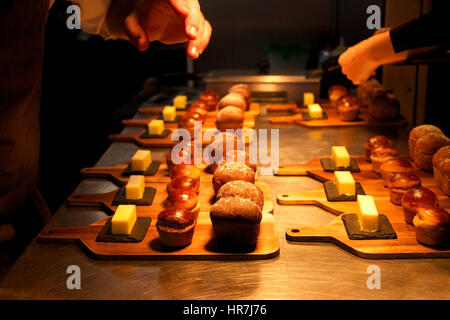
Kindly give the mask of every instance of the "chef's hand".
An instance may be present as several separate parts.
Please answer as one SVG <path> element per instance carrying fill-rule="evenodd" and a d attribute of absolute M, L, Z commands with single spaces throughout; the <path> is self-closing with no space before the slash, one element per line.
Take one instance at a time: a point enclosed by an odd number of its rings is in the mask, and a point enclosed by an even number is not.
<path fill-rule="evenodd" d="M 111 6 L 107 19 L 108 26 L 112 34 L 124 39 L 127 39 L 141 51 L 146 51 L 151 41 L 158 41 L 168 44 L 179 43 L 188 41 L 187 52 L 189 57 L 195 59 L 202 53 L 208 44 L 211 36 L 212 29 L 209 23 L 202 14 L 198 0 L 113 0 Z"/>

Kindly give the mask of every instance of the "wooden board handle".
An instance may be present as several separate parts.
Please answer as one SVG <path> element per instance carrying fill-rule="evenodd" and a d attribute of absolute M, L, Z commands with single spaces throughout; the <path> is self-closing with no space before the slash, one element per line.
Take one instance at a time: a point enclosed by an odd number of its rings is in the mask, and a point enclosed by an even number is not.
<path fill-rule="evenodd" d="M 283 166 L 279 166 L 279 167 L 274 173 L 274 175 L 285 176 L 306 176 L 309 174 L 307 169 L 306 168 L 301 166 L 302 165 L 287 165 Z"/>
<path fill-rule="evenodd" d="M 150 122 L 151 120 L 157 118 L 155 117 L 151 118 L 141 119 L 126 119 L 122 120 L 122 124 L 123 124 L 126 126 L 138 127 L 143 126 L 147 126 Z"/>
<path fill-rule="evenodd" d="M 108 193 L 88 194 L 71 194 L 67 199 L 67 203 L 69 206 L 80 207 L 101 207 L 109 210 L 108 204 L 111 203 L 117 191 L 113 191 Z"/>
<path fill-rule="evenodd" d="M 119 171 L 123 171 L 125 167 L 121 168 L 115 167 L 87 167 L 89 168 L 84 168 L 80 170 L 80 172 L 83 177 L 90 178 L 104 178 L 106 179 L 111 177 L 111 173 L 114 172 Z"/>
<path fill-rule="evenodd" d="M 342 225 L 338 226 L 334 225 L 329 225 L 327 226 L 316 226 L 312 227 L 302 226 L 291 227 L 286 229 L 285 232 L 286 239 L 289 241 L 298 242 L 332 242 L 333 238 L 331 235 L 336 233 L 336 228 L 343 227 Z"/>
<path fill-rule="evenodd" d="M 45 229 L 40 232 L 38 237 L 39 241 L 46 243 L 75 243 L 79 242 L 83 235 L 89 233 L 92 228 L 88 226 L 86 227 L 62 228 L 55 228 Z"/>
<path fill-rule="evenodd" d="M 142 133 L 135 134 L 137 133 L 121 134 L 112 134 L 108 136 L 109 140 L 119 142 L 134 142 L 136 138 L 136 136 L 139 136 L 146 132 L 144 131 L 140 132 Z"/>

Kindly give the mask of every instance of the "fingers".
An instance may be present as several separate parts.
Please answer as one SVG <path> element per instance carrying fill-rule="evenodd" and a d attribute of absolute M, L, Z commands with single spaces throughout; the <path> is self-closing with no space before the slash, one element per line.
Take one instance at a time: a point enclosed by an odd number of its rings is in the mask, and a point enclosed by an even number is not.
<path fill-rule="evenodd" d="M 189 15 L 191 10 L 189 1 L 187 0 L 168 0 L 172 7 L 178 15 L 184 18 L 185 18 Z"/>
<path fill-rule="evenodd" d="M 199 36 L 194 40 L 189 41 L 187 49 L 187 54 L 191 59 L 195 59 L 199 57 L 203 52 L 206 48 L 209 42 L 212 33 L 212 29 L 210 23 L 206 20 L 204 20 L 201 28 L 199 31 Z"/>
<path fill-rule="evenodd" d="M 201 12 L 199 7 L 193 6 L 190 11 L 189 15 L 186 17 L 185 24 L 185 30 L 186 36 L 191 40 L 195 40 L 198 36 L 202 35 L 202 31 L 203 25 L 205 20 L 202 13 Z"/>
<path fill-rule="evenodd" d="M 149 46 L 149 41 L 146 33 L 141 26 L 137 13 L 133 12 L 126 18 L 124 23 L 125 25 L 125 31 L 131 43 L 142 52 L 147 50 Z"/>

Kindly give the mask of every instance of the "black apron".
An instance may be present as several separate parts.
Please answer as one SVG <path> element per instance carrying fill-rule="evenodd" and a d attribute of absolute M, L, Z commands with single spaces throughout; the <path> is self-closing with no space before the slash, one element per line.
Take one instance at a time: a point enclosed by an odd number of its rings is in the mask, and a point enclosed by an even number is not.
<path fill-rule="evenodd" d="M 45 28 L 49 7 L 49 0 L 1 0 L 0 5 L 0 219 L 4 216 L 13 212 L 27 201 L 34 193 L 38 178 L 39 144 L 39 116 Z"/>

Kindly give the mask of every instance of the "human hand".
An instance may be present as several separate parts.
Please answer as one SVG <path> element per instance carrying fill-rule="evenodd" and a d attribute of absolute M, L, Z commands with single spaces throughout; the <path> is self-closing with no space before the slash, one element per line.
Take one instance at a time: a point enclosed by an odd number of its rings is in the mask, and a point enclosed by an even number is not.
<path fill-rule="evenodd" d="M 198 0 L 113 0 L 107 22 L 111 32 L 121 38 L 127 39 L 141 51 L 146 51 L 151 41 L 158 41 L 168 44 L 179 43 L 188 41 L 187 52 L 189 57 L 195 59 L 202 53 L 208 44 L 210 39 L 212 30 L 211 26 L 202 14 Z"/>

